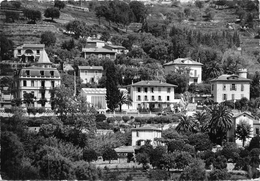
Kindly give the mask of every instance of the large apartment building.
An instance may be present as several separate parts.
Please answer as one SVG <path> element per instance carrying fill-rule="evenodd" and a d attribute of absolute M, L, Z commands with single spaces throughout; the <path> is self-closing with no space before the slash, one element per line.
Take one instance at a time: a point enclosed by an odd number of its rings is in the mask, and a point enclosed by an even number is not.
<path fill-rule="evenodd" d="M 250 100 L 250 79 L 247 79 L 247 70 L 245 69 L 241 69 L 238 75 L 230 75 L 224 74 L 212 80 L 211 81 L 211 93 L 213 97 L 214 102 L 219 102 L 217 103 L 223 102 L 227 100 L 238 100 L 244 97 L 245 97 Z"/>
<path fill-rule="evenodd" d="M 130 91 L 130 95 L 132 99 L 133 103 L 132 104 L 132 109 L 136 109 L 143 108 L 147 109 L 160 108 L 164 108 L 171 105 L 175 102 L 174 99 L 175 94 L 174 93 L 174 88 L 177 86 L 160 81 L 141 81 L 134 84 L 130 85 L 129 84 Z"/>
<path fill-rule="evenodd" d="M 43 107 L 49 109 L 51 108 L 50 98 L 54 96 L 54 92 L 52 90 L 56 87 L 60 85 L 61 81 L 61 77 L 59 71 L 55 68 L 52 67 L 52 64 L 49 59 L 47 53 L 43 50 L 37 63 L 29 67 L 22 68 L 17 74 L 15 77 L 16 79 L 14 86 L 15 86 L 17 90 L 15 94 L 14 93 L 14 98 L 19 98 L 23 100 L 24 100 L 24 97 L 25 93 L 32 93 L 34 96 L 34 101 L 33 105 L 26 105 L 23 103 L 23 107 L 29 106 L 36 107 Z"/>

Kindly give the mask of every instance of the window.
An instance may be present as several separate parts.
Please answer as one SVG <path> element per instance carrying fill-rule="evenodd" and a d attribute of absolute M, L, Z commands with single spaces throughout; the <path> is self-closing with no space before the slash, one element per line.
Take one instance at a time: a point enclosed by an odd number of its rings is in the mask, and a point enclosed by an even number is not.
<path fill-rule="evenodd" d="M 43 76 L 44 76 L 44 71 L 40 71 L 40 75 Z"/>
<path fill-rule="evenodd" d="M 244 91 L 244 84 L 241 84 L 241 91 Z"/>
<path fill-rule="evenodd" d="M 144 88 L 144 92 L 148 93 L 146 92 L 148 92 L 148 88 Z"/>
<path fill-rule="evenodd" d="M 54 76 L 54 71 L 50 71 L 51 76 Z"/>
<path fill-rule="evenodd" d="M 139 131 L 136 131 L 136 137 L 139 137 Z"/>
<path fill-rule="evenodd" d="M 227 100 L 227 95 L 225 94 L 223 94 L 223 100 Z"/>
<path fill-rule="evenodd" d="M 167 101 L 170 101 L 170 96 L 167 96 Z"/>
<path fill-rule="evenodd" d="M 147 101 L 148 100 L 147 96 L 144 96 L 144 100 Z"/>
<path fill-rule="evenodd" d="M 256 132 L 255 132 L 258 136 L 259 134 L 259 128 L 256 128 Z"/>
<path fill-rule="evenodd" d="M 232 100 L 235 100 L 235 94 L 232 94 Z"/>
<path fill-rule="evenodd" d="M 159 92 L 161 92 L 161 88 L 159 86 L 158 91 Z"/>
<path fill-rule="evenodd" d="M 141 88 L 139 87 L 137 88 L 138 92 L 141 92 Z"/>
<path fill-rule="evenodd" d="M 21 54 L 21 50 L 18 50 L 18 54 Z"/>
<path fill-rule="evenodd" d="M 40 53 L 40 50 L 37 50 L 37 55 L 41 54 Z"/>
<path fill-rule="evenodd" d="M 151 96 L 152 101 L 156 100 L 154 98 L 154 96 Z"/>
<path fill-rule="evenodd" d="M 214 85 L 213 83 L 211 89 L 212 87 L 212 92 L 214 89 Z"/>
<path fill-rule="evenodd" d="M 42 92 L 41 95 L 41 99 L 45 99 L 45 92 Z"/>
<path fill-rule="evenodd" d="M 158 100 L 161 101 L 161 96 L 158 96 Z"/>
<path fill-rule="evenodd" d="M 226 84 L 223 84 L 223 90 L 226 90 Z"/>
<path fill-rule="evenodd" d="M 45 81 L 41 81 L 41 86 L 44 87 L 45 87 Z"/>
<path fill-rule="evenodd" d="M 154 92 L 154 88 L 152 86 L 151 88 L 151 92 L 153 93 Z"/>
<path fill-rule="evenodd" d="M 98 58 L 102 58 L 102 54 L 98 54 Z"/>
<path fill-rule="evenodd" d="M 51 81 L 51 87 L 54 88 L 55 86 L 55 82 L 53 81 Z"/>
<path fill-rule="evenodd" d="M 167 88 L 167 93 L 170 93 L 171 92 L 171 88 Z"/>
<path fill-rule="evenodd" d="M 26 75 L 29 76 L 30 76 L 30 71 L 28 70 L 26 70 Z"/>
<path fill-rule="evenodd" d="M 194 78 L 194 83 L 197 83 L 198 81 L 198 79 L 196 78 Z"/>
<path fill-rule="evenodd" d="M 236 85 L 235 84 L 231 84 L 231 86 L 230 90 L 236 90 Z"/>
<path fill-rule="evenodd" d="M 23 82 L 23 86 L 27 87 L 25 86 L 27 86 L 27 81 L 25 79 Z"/>
<path fill-rule="evenodd" d="M 31 83 L 31 87 L 34 87 L 34 81 L 32 79 Z"/>
<path fill-rule="evenodd" d="M 110 54 L 106 54 L 106 57 L 109 58 L 110 58 Z"/>
<path fill-rule="evenodd" d="M 137 101 L 141 101 L 141 97 L 142 96 L 138 95 Z"/>
<path fill-rule="evenodd" d="M 194 70 L 194 76 L 197 77 L 197 70 Z"/>
<path fill-rule="evenodd" d="M 87 75 L 88 71 L 85 70 L 85 75 Z"/>
<path fill-rule="evenodd" d="M 99 71 L 95 71 L 95 74 L 99 73 L 97 72 Z"/>
<path fill-rule="evenodd" d="M 92 76 L 91 81 L 93 84 L 94 82 L 94 78 Z"/>

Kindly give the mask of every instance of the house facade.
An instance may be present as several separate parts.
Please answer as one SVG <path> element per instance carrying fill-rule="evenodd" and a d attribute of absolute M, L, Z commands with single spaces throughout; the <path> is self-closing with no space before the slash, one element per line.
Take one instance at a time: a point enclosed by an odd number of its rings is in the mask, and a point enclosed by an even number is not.
<path fill-rule="evenodd" d="M 61 77 L 59 71 L 55 68 L 52 67 L 52 64 L 49 59 L 47 53 L 43 50 L 37 63 L 30 67 L 26 67 L 21 69 L 16 76 L 16 80 L 14 84 L 14 86 L 17 90 L 15 94 L 14 93 L 14 98 L 18 98 L 24 100 L 24 97 L 25 93 L 32 93 L 34 96 L 34 101 L 33 105 L 25 105 L 25 103 L 22 104 L 23 107 L 29 106 L 34 107 L 38 107 L 36 108 L 43 107 L 49 109 L 51 109 L 51 105 L 50 101 L 52 96 L 54 96 L 54 92 L 52 90 L 56 87 L 60 86 L 61 82 Z"/>
<path fill-rule="evenodd" d="M 251 126 L 250 138 L 247 138 L 245 142 L 245 145 L 249 144 L 249 143 L 253 136 L 259 135 L 259 127 L 258 125 L 260 124 L 259 120 L 255 117 L 249 112 L 234 112 L 232 117 L 233 125 L 231 129 L 231 130 L 228 131 L 227 135 L 227 139 L 228 141 L 231 140 L 235 141 L 239 146 L 242 146 L 243 144 L 242 140 L 236 139 L 235 132 L 236 129 L 238 124 L 242 123 L 240 122 L 245 122 Z"/>
<path fill-rule="evenodd" d="M 175 93 L 174 92 L 174 88 L 177 86 L 171 84 L 165 83 L 161 81 L 141 81 L 134 84 L 130 85 L 129 84 L 130 91 L 130 95 L 132 99 L 132 109 L 138 109 L 142 108 L 147 109 L 161 108 L 165 108 L 172 105 L 176 102 L 174 98 Z"/>
<path fill-rule="evenodd" d="M 112 51 L 116 52 L 116 54 L 124 54 L 128 53 L 128 49 L 127 51 L 126 48 L 122 46 L 107 44 L 102 48 L 108 49 Z"/>
<path fill-rule="evenodd" d="M 240 75 L 230 75 L 224 74 L 212 80 L 211 81 L 211 93 L 213 97 L 214 102 L 219 102 L 217 103 L 223 102 L 227 100 L 234 100 L 232 101 L 238 100 L 244 97 L 245 97 L 250 100 L 250 79 L 246 78 L 245 70 L 244 69 L 238 74 Z"/>
<path fill-rule="evenodd" d="M 22 61 L 27 62 L 32 62 L 39 58 L 41 54 L 45 48 L 45 45 L 43 44 L 24 44 L 20 46 L 19 46 L 14 49 L 14 57 L 22 59 Z"/>
<path fill-rule="evenodd" d="M 179 58 L 167 63 L 163 65 L 163 66 L 165 70 L 165 74 L 168 74 L 173 71 L 177 71 L 180 70 L 185 71 L 188 73 L 189 77 L 189 85 L 193 83 L 201 83 L 202 81 L 202 68 L 203 64 L 190 59 L 191 58 Z"/>
<path fill-rule="evenodd" d="M 103 67 L 101 66 L 78 66 L 78 74 L 83 81 L 82 83 L 86 84 L 87 83 L 98 83 L 98 82 L 102 76 L 103 72 Z"/>
<path fill-rule="evenodd" d="M 105 42 L 104 41 L 98 40 L 87 39 L 86 45 L 85 48 L 103 48 L 105 46 Z"/>
<path fill-rule="evenodd" d="M 82 88 L 81 91 L 81 95 L 86 98 L 87 102 L 91 104 L 91 106 L 92 106 L 98 110 L 104 110 L 104 111 L 108 109 L 107 105 L 106 96 L 106 88 Z M 127 90 L 125 89 L 120 89 L 119 88 L 120 92 L 124 92 L 127 93 Z M 123 109 L 127 109 L 127 105 L 123 105 L 122 108 Z"/>
<path fill-rule="evenodd" d="M 108 58 L 112 60 L 115 60 L 116 56 L 116 52 L 103 48 L 82 48 L 82 54 L 84 58 L 86 58 L 93 57 L 102 59 L 103 58 Z"/>
<path fill-rule="evenodd" d="M 154 139 L 157 138 L 161 138 L 162 129 L 161 131 L 161 129 L 149 126 L 145 126 L 143 127 L 135 128 L 131 129 L 132 141 L 132 146 L 140 146 L 144 145 L 146 141 L 150 141 L 150 144 L 155 147 L 159 145 L 159 142 Z"/>

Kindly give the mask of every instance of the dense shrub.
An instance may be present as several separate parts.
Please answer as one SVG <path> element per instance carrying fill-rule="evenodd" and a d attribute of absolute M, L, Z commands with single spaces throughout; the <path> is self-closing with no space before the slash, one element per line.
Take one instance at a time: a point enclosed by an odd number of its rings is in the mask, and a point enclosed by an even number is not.
<path fill-rule="evenodd" d="M 168 180 L 169 178 L 169 174 L 166 170 L 156 169 L 154 170 L 150 170 L 149 173 L 148 178 L 152 180 Z"/>
<path fill-rule="evenodd" d="M 258 136 L 254 137 L 253 137 L 250 142 L 249 145 L 248 149 L 251 150 L 255 148 L 260 148 L 260 137 Z"/>
<path fill-rule="evenodd" d="M 176 156 L 175 160 L 176 168 L 179 169 L 183 169 L 191 163 L 193 162 L 193 158 L 192 157 L 189 153 L 185 152 L 181 152 Z"/>
<path fill-rule="evenodd" d="M 225 156 L 225 157 L 227 160 L 232 159 L 232 161 L 237 161 L 235 160 L 239 158 L 239 153 L 240 151 L 237 146 L 236 143 L 231 142 L 227 142 L 229 143 L 226 143 L 224 147 L 221 151 L 221 155 Z"/>
<path fill-rule="evenodd" d="M 122 119 L 122 117 L 120 116 L 116 116 L 114 117 L 117 122 L 119 123 Z"/>
<path fill-rule="evenodd" d="M 168 150 L 169 152 L 182 151 L 185 144 L 186 143 L 182 140 L 174 140 L 168 143 Z"/>
<path fill-rule="evenodd" d="M 151 118 L 145 117 L 135 117 L 135 122 L 140 124 L 141 125 L 146 124 L 148 120 L 149 119 Z"/>
<path fill-rule="evenodd" d="M 113 117 L 108 117 L 107 119 L 107 123 L 113 123 L 117 120 Z"/>
<path fill-rule="evenodd" d="M 96 152 L 94 151 L 96 150 L 90 149 L 84 149 L 83 154 L 83 159 L 88 162 L 95 161 L 98 159 L 98 156 Z"/>
<path fill-rule="evenodd" d="M 211 172 L 210 173 L 208 179 L 211 180 L 228 180 L 231 176 L 227 171 L 226 169 L 217 169 Z"/>
<path fill-rule="evenodd" d="M 122 116 L 122 120 L 125 122 L 129 121 L 130 119 L 130 117 L 128 116 Z"/>
<path fill-rule="evenodd" d="M 200 133 L 196 133 L 198 134 L 193 134 L 189 136 L 188 141 L 189 139 L 189 144 L 193 145 L 194 146 L 196 151 L 200 151 L 211 150 L 212 148 L 212 142 L 210 140 L 208 135 L 206 134 Z"/>
<path fill-rule="evenodd" d="M 112 129 L 112 126 L 108 125 L 110 124 L 106 122 L 97 122 L 96 124 L 96 128 L 99 129 L 104 129 L 109 130 L 107 129 Z"/>
<path fill-rule="evenodd" d="M 181 174 L 180 178 L 178 179 L 181 180 L 185 181 L 188 180 L 205 180 L 206 178 L 206 171 L 204 165 L 205 167 L 205 165 L 202 160 L 198 159 L 196 159 L 195 161 L 194 159 L 194 163 L 193 161 L 189 166 L 185 168 Z"/>
<path fill-rule="evenodd" d="M 225 156 L 221 155 L 217 156 L 216 155 L 215 161 L 214 159 L 213 164 L 214 168 L 219 169 L 226 169 L 227 167 L 227 158 L 226 160 Z"/>
<path fill-rule="evenodd" d="M 103 114 L 97 114 L 96 117 L 96 122 L 104 122 L 102 121 L 106 120 L 106 116 Z"/>

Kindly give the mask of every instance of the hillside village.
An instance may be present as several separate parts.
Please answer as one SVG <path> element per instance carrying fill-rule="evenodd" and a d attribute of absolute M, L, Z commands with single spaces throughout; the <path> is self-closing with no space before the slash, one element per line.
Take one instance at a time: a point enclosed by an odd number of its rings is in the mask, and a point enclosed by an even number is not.
<path fill-rule="evenodd" d="M 74 0 L 62 1 L 32 1 L 26 0 L 8 1 L 1 1 L 0 14 L 0 107 L 1 129 L 1 178 L 5 180 L 67 180 L 71 179 L 80 180 L 236 180 L 259 179 L 260 175 L 260 23 L 259 0 L 189 0 L 101 1 Z"/>

